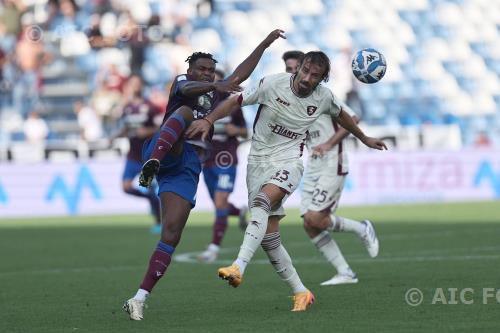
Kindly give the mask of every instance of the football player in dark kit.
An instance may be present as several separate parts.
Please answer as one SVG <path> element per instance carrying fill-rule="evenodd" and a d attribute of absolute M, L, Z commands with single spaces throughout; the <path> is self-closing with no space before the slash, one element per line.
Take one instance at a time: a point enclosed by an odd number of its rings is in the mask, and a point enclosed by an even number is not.
<path fill-rule="evenodd" d="M 177 76 L 172 86 L 166 113 L 161 128 L 143 148 L 143 159 L 148 161 L 143 165 L 139 181 L 142 186 L 148 187 L 156 176 L 159 187 L 162 227 L 161 237 L 150 259 L 147 271 L 136 295 L 123 305 L 131 320 L 142 320 L 146 298 L 167 269 L 190 213 L 195 204 L 197 187 L 201 168 L 200 156 L 210 144 L 196 138 L 184 139 L 184 132 L 195 119 L 203 119 L 222 101 L 227 93 L 242 91 L 239 84 L 248 78 L 255 68 L 265 50 L 278 38 L 285 38 L 282 30 L 277 29 L 271 32 L 225 81 L 214 82 L 216 61 L 211 54 L 198 52 L 192 54 L 187 60 L 189 66 L 186 74 Z"/>
<path fill-rule="evenodd" d="M 160 204 L 156 186 L 153 186 L 146 191 L 138 189 L 133 183 L 134 178 L 141 172 L 142 162 L 142 147 L 145 141 L 153 136 L 158 131 L 159 125 L 156 120 L 161 114 L 160 110 L 143 97 L 143 82 L 140 76 L 136 75 L 131 75 L 127 82 L 125 88 L 130 95 L 127 103 L 123 108 L 121 119 L 122 126 L 118 133 L 111 138 L 111 141 L 118 137 L 127 137 L 129 140 L 130 147 L 122 177 L 122 187 L 124 192 L 131 195 L 148 199 L 151 207 L 151 211 L 155 218 L 155 225 L 151 228 L 151 232 L 157 233 L 161 230 L 160 209 Z"/>

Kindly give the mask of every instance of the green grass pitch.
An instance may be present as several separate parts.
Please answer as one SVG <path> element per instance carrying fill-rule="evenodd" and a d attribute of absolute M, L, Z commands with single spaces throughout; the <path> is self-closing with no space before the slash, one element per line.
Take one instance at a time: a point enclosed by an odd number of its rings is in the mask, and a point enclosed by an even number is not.
<path fill-rule="evenodd" d="M 382 246 L 378 259 L 370 259 L 360 242 L 353 234 L 334 234 L 336 239 L 360 281 L 357 285 L 320 287 L 319 283 L 334 275 L 333 269 L 312 246 L 301 227 L 297 211 L 290 210 L 282 225 L 282 240 L 294 260 L 303 281 L 316 295 L 316 303 L 305 313 L 291 313 L 290 290 L 277 276 L 261 249 L 247 270 L 242 285 L 235 290 L 216 277 L 216 269 L 234 258 L 243 236 L 233 220 L 224 241 L 224 250 L 218 263 L 206 264 L 174 261 L 148 301 L 143 322 L 131 322 L 121 308 L 122 303 L 135 292 L 142 278 L 152 250 L 158 237 L 150 234 L 148 228 L 151 221 L 149 216 L 76 217 L 0 220 L 0 332 L 290 332 L 500 332 L 500 201 L 481 203 L 344 208 L 339 211 L 341 215 L 354 218 L 369 218 L 374 222 Z M 211 237 L 212 213 L 198 213 L 192 215 L 176 253 L 181 258 L 191 258 L 187 254 L 204 249 Z M 411 306 L 405 302 L 405 293 L 411 288 L 419 288 L 424 296 L 421 306 Z M 488 297 L 484 305 L 483 288 L 493 288 L 499 299 Z M 467 292 L 464 305 L 458 294 L 466 288 Z M 452 293 L 447 288 L 457 288 L 455 305 Z M 444 294 L 435 299 L 439 287 Z"/>

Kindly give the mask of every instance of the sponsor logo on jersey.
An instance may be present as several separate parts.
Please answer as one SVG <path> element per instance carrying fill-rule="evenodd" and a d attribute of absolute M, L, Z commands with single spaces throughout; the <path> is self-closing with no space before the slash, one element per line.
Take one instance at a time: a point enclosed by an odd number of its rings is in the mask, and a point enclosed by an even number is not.
<path fill-rule="evenodd" d="M 283 100 L 279 97 L 278 98 L 277 96 L 276 101 L 281 104 L 286 106 L 290 106 L 290 103 Z"/>
<path fill-rule="evenodd" d="M 316 131 L 309 132 L 308 135 L 307 139 L 309 140 L 314 139 L 320 137 L 320 131 L 318 130 L 314 130 Z"/>
<path fill-rule="evenodd" d="M 204 95 L 199 96 L 198 101 L 198 105 L 205 109 L 210 109 L 211 107 L 211 103 L 210 98 L 208 95 L 204 94 Z"/>
<path fill-rule="evenodd" d="M 269 128 L 271 128 L 272 133 L 273 133 L 292 139 L 296 139 L 299 137 L 300 133 L 297 133 L 292 131 L 281 125 L 277 124 L 269 124 Z"/>
<path fill-rule="evenodd" d="M 317 107 L 315 106 L 307 106 L 307 114 L 310 116 L 314 114 L 317 109 Z"/>

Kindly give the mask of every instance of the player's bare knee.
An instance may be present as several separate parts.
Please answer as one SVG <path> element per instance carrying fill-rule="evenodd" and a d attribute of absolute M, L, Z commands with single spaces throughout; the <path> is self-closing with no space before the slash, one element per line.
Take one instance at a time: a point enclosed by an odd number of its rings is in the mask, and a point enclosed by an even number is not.
<path fill-rule="evenodd" d="M 181 236 L 182 230 L 176 229 L 177 228 L 168 227 L 168 223 L 163 225 L 161 236 L 161 241 L 165 243 L 176 247 L 180 240 Z"/>
<path fill-rule="evenodd" d="M 214 202 L 216 209 L 224 209 L 228 208 L 228 199 L 229 193 L 223 192 L 216 192 L 215 196 L 214 197 Z"/>
<path fill-rule="evenodd" d="M 280 205 L 281 202 L 286 194 L 286 192 L 281 188 L 273 184 L 265 184 L 260 191 L 260 193 L 263 193 L 269 198 L 270 206 L 273 207 Z"/>
<path fill-rule="evenodd" d="M 268 220 L 268 226 L 267 224 L 266 234 L 272 233 L 279 232 L 279 222 L 280 218 L 277 216 L 270 216 Z"/>
<path fill-rule="evenodd" d="M 324 229 L 324 223 L 325 213 L 313 211 L 308 211 L 304 216 L 304 225 L 308 227 L 309 228 Z"/>
<path fill-rule="evenodd" d="M 312 229 L 313 229 L 313 227 L 310 223 L 310 220 L 308 219 L 304 216 L 303 217 L 303 226 L 306 231 L 306 232 Z"/>

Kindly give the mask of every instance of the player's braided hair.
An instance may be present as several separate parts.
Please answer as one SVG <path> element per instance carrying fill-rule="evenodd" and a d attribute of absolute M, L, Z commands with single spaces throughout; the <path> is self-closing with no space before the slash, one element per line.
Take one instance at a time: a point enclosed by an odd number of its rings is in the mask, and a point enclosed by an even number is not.
<path fill-rule="evenodd" d="M 192 54 L 185 60 L 189 65 L 190 66 L 195 63 L 198 59 L 203 58 L 209 59 L 217 63 L 217 60 L 213 58 L 213 55 L 209 53 L 199 52 L 195 52 Z"/>
<path fill-rule="evenodd" d="M 330 68 L 331 70 L 330 60 L 329 58 L 324 52 L 320 51 L 311 51 L 307 53 L 306 53 L 303 58 L 301 64 L 301 66 L 304 62 L 308 61 L 311 63 L 316 64 L 320 66 L 325 68 L 325 71 L 323 75 L 322 79 L 324 82 L 328 82 L 329 78 Z"/>

